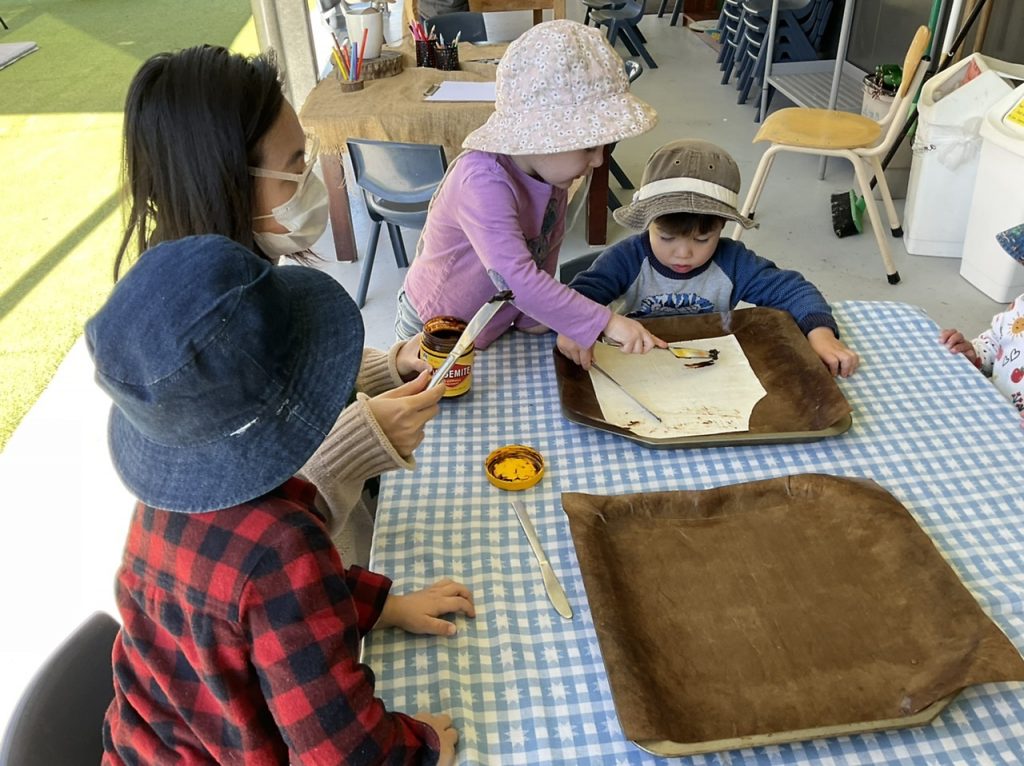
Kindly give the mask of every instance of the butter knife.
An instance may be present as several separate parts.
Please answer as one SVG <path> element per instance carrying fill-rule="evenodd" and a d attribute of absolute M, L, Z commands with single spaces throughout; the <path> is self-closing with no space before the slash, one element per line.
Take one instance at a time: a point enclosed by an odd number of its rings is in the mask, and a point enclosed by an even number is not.
<path fill-rule="evenodd" d="M 535 556 L 539 563 L 545 588 L 550 601 L 561 616 L 567 619 L 571 619 L 573 614 L 565 592 L 554 573 L 550 563 L 542 548 L 532 523 L 525 509 L 515 501 L 511 501 L 511 505 L 526 535 Z"/>
<path fill-rule="evenodd" d="M 515 299 L 511 290 L 505 290 L 494 295 L 477 311 L 460 336 L 453 349 L 439 368 L 435 370 L 427 387 L 427 390 L 441 383 L 450 369 L 456 362 L 469 348 L 479 334 L 502 306 Z"/>

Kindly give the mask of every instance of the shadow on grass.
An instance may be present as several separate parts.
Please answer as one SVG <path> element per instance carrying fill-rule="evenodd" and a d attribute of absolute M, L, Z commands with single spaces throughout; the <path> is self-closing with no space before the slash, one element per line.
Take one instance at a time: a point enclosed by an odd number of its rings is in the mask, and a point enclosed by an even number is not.
<path fill-rule="evenodd" d="M 116 193 L 111 195 L 73 229 L 30 268 L 15 280 L 0 296 L 0 319 L 5 317 L 42 281 L 58 266 L 68 254 L 84 240 L 86 236 L 112 214 L 118 210 L 120 205 L 120 195 Z M 111 272 L 111 284 L 114 278 Z"/>

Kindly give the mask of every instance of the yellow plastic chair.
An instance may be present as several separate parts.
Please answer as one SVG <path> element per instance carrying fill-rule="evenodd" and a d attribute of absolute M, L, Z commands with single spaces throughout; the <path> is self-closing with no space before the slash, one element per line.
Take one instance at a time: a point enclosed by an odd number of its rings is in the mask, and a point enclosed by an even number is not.
<path fill-rule="evenodd" d="M 881 252 L 889 283 L 894 285 L 900 281 L 871 189 L 872 178 L 876 179 L 889 220 L 892 236 L 901 237 L 903 232 L 885 178 L 880 159 L 889 151 L 913 110 L 907 103 L 917 91 L 927 69 L 919 65 L 929 43 L 929 29 L 922 25 L 916 33 L 905 57 L 902 82 L 885 117 L 880 122 L 854 113 L 823 109 L 798 107 L 782 109 L 768 116 L 752 141 L 771 141 L 759 163 L 741 212 L 752 218 L 776 154 L 787 151 L 847 158 L 852 163 L 861 195 Z M 734 239 L 739 239 L 743 230 L 737 223 L 729 235 Z"/>

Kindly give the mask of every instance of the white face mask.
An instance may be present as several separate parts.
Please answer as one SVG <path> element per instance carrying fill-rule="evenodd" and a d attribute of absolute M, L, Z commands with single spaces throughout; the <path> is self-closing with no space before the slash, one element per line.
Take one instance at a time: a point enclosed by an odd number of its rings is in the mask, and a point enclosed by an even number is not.
<path fill-rule="evenodd" d="M 249 167 L 251 175 L 293 181 L 297 183 L 297 190 L 286 202 L 273 208 L 270 215 L 254 216 L 254 220 L 272 218 L 287 229 L 288 233 L 254 232 L 255 242 L 266 255 L 274 257 L 288 255 L 309 249 L 324 233 L 328 218 L 328 197 L 326 188 L 321 180 L 312 171 L 317 152 L 315 143 L 308 155 L 307 165 L 303 173 L 297 174 Z"/>

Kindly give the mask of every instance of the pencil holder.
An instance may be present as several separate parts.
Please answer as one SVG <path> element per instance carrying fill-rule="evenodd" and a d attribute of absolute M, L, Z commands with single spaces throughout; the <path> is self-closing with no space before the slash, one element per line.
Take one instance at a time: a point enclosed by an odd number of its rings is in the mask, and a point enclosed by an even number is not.
<path fill-rule="evenodd" d="M 433 41 L 429 40 L 415 40 L 416 64 L 417 67 L 435 67 L 435 50 Z"/>
<path fill-rule="evenodd" d="M 434 51 L 435 61 L 435 67 L 440 70 L 454 71 L 459 69 L 459 55 L 457 45 L 436 46 Z"/>
<path fill-rule="evenodd" d="M 352 80 L 339 79 L 339 86 L 342 92 L 350 92 L 361 91 L 364 87 L 364 81 L 361 79 L 352 81 Z"/>

